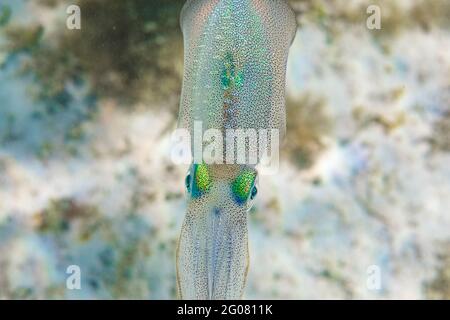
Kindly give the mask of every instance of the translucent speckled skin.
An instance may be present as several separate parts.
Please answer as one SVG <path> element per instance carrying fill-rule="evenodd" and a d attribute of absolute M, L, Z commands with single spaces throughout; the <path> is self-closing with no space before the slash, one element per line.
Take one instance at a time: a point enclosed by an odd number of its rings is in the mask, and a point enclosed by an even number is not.
<path fill-rule="evenodd" d="M 193 131 L 193 121 L 202 121 L 203 130 L 213 128 L 223 131 L 227 129 L 279 129 L 281 138 L 285 131 L 285 76 L 288 51 L 296 30 L 295 15 L 284 0 L 187 0 L 181 15 L 181 25 L 184 37 L 185 57 L 184 77 L 178 126 Z M 188 208 L 182 228 L 177 251 L 177 279 L 179 297 L 185 299 L 238 299 L 242 297 L 248 268 L 247 215 L 251 200 L 251 191 L 256 185 L 256 180 L 249 190 L 247 201 L 237 201 L 231 186 L 245 170 L 255 170 L 254 166 L 217 164 L 207 166 L 207 175 L 210 185 L 207 191 L 197 193 L 196 178 L 191 166 L 191 177 L 188 182 Z"/>

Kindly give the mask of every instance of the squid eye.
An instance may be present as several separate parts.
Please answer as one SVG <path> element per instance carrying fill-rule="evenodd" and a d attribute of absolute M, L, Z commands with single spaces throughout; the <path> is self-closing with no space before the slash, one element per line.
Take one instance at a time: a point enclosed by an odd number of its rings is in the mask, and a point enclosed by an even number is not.
<path fill-rule="evenodd" d="M 192 191 L 191 190 L 191 175 L 192 174 L 188 173 L 185 179 L 185 185 L 188 192 Z"/>
<path fill-rule="evenodd" d="M 258 191 L 256 186 L 253 186 L 250 197 L 251 200 L 254 200 L 256 198 Z"/>
<path fill-rule="evenodd" d="M 242 204 L 246 203 L 253 194 L 254 193 L 253 189 L 257 189 L 254 185 L 256 176 L 256 172 L 249 170 L 244 170 L 234 181 L 232 184 L 232 192 L 234 196 L 237 203 Z"/>

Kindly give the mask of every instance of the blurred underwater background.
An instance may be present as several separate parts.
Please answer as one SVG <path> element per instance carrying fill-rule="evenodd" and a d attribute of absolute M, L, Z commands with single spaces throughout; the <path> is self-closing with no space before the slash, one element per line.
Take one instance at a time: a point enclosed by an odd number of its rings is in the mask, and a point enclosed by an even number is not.
<path fill-rule="evenodd" d="M 171 134 L 176 125 L 183 70 L 183 42 L 178 19 L 184 0 L 136 0 L 118 1 L 96 0 L 0 0 L 0 299 L 176 299 L 175 249 L 186 206 L 184 184 L 187 167 L 174 165 L 170 159 Z M 287 75 L 287 136 L 282 150 L 280 171 L 275 175 L 261 176 L 257 201 L 249 214 L 250 268 L 245 299 L 450 299 L 450 0 L 291 0 L 300 26 L 290 52 Z M 82 13 L 82 30 L 66 29 L 66 7 L 78 3 Z M 381 30 L 369 30 L 366 25 L 368 5 L 379 5 L 382 11 Z M 78 265 L 81 269 L 81 291 L 66 288 L 67 266 Z M 380 268 L 381 286 L 375 291 L 367 285 L 371 265 Z"/>

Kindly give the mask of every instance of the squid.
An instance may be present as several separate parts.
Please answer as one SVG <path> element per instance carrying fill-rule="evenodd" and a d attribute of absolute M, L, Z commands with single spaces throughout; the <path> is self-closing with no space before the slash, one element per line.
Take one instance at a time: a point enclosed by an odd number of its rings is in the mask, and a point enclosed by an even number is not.
<path fill-rule="evenodd" d="M 194 122 L 201 122 L 203 131 L 213 129 L 223 132 L 232 129 L 275 129 L 280 131 L 280 138 L 284 137 L 286 122 L 285 99 L 285 81 L 288 52 L 297 28 L 294 13 L 285 0 L 187 0 L 182 10 L 180 20 L 184 41 L 184 72 L 178 123 L 178 127 L 187 130 L 194 135 Z M 185 181 L 187 193 L 187 210 L 182 226 L 176 253 L 177 292 L 180 299 L 241 299 L 244 292 L 249 265 L 247 216 L 258 191 L 258 178 L 257 163 L 239 163 L 194 161 L 190 167 Z"/>

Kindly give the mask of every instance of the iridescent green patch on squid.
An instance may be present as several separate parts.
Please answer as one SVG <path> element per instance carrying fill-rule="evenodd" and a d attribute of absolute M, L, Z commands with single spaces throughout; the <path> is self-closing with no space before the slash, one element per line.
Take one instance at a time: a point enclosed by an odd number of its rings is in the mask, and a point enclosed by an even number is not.
<path fill-rule="evenodd" d="M 246 202 L 249 198 L 255 183 L 256 173 L 251 170 L 245 170 L 232 182 L 232 192 L 234 196 L 237 203 L 242 204 Z"/>
<path fill-rule="evenodd" d="M 192 197 L 197 198 L 210 189 L 212 183 L 212 179 L 208 170 L 208 168 L 206 164 L 202 163 L 203 164 L 194 164 L 193 171 L 193 176 Z"/>
<path fill-rule="evenodd" d="M 221 75 L 221 82 L 223 90 L 228 90 L 236 88 L 239 88 L 243 86 L 244 78 L 242 70 L 237 70 L 232 54 L 227 54 L 225 57 L 224 66 Z"/>

